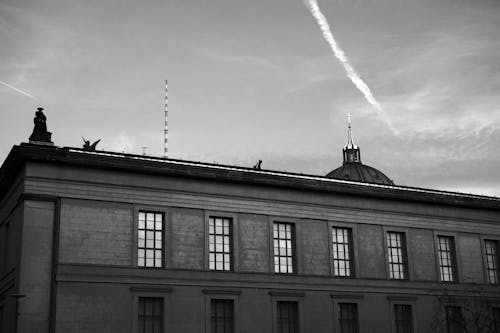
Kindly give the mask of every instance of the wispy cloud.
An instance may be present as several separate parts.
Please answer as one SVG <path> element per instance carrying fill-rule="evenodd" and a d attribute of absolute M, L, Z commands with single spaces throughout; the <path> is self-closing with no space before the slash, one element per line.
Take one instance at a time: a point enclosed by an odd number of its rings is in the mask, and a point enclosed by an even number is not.
<path fill-rule="evenodd" d="M 0 80 L 0 84 L 1 84 L 23 95 L 32 99 L 37 99 L 34 96 L 29 93 L 25 91 L 15 87 L 5 82 L 1 81 Z"/>
<path fill-rule="evenodd" d="M 288 95 L 294 94 L 306 90 L 311 89 L 318 85 L 329 81 L 334 78 L 332 74 L 324 73 L 318 73 L 320 74 L 309 75 L 304 79 L 300 80 L 297 82 L 284 89 L 283 94 Z"/>
<path fill-rule="evenodd" d="M 137 153 L 137 147 L 135 138 L 127 133 L 126 131 L 121 131 L 118 135 L 113 138 L 110 144 L 103 145 L 103 149 L 108 150 L 120 152 L 131 153 Z"/>
<path fill-rule="evenodd" d="M 280 67 L 272 62 L 271 60 L 263 57 L 255 56 L 250 55 L 241 53 L 242 54 L 237 53 L 233 51 L 229 51 L 223 52 L 219 50 L 210 49 L 205 47 L 195 47 L 198 52 L 211 59 L 223 62 L 232 63 L 251 66 L 262 67 L 269 69 L 279 69 Z"/>

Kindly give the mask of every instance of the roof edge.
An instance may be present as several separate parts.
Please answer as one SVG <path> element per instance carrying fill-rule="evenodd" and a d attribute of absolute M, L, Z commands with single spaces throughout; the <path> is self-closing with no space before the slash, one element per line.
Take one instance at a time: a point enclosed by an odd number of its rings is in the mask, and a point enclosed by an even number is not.
<path fill-rule="evenodd" d="M 166 173 L 182 175 L 179 166 L 186 166 L 198 169 L 200 172 L 190 172 L 183 175 L 187 177 L 210 178 L 215 178 L 227 181 L 248 182 L 315 190 L 341 192 L 346 194 L 370 196 L 409 201 L 422 201 L 440 204 L 490 208 L 496 210 L 500 209 L 500 197 L 488 196 L 397 185 L 388 185 L 330 178 L 323 176 L 262 169 L 258 170 L 249 167 L 245 167 L 185 160 L 105 151 L 87 151 L 79 148 L 65 147 L 48 147 L 22 143 L 12 148 L 0 169 L 0 200 L 5 194 L 9 186 L 9 181 L 24 163 L 28 161 L 36 161 L 50 163 L 61 163 L 110 169 L 124 169 L 128 171 L 144 173 L 152 172 L 157 173 Z M 215 174 L 210 177 L 206 172 L 201 172 L 201 169 L 208 169 L 213 170 Z M 164 168 L 165 164 L 173 168 Z"/>

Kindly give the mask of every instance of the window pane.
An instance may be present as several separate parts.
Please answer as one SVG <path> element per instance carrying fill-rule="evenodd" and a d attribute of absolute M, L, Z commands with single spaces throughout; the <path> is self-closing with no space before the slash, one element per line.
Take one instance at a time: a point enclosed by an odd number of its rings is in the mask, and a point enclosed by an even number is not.
<path fill-rule="evenodd" d="M 500 307 L 493 307 L 492 310 L 493 327 L 493 332 L 500 332 Z"/>
<path fill-rule="evenodd" d="M 292 301 L 277 301 L 277 324 L 278 332 L 283 333 L 298 333 L 299 331 L 298 305 L 299 303 Z"/>
<path fill-rule="evenodd" d="M 388 264 L 389 266 L 389 275 L 390 279 L 407 279 L 407 266 L 405 238 L 405 234 L 400 232 L 388 232 L 387 235 Z"/>
<path fill-rule="evenodd" d="M 454 242 L 453 237 L 447 236 L 438 236 L 438 251 L 440 274 L 440 278 L 442 282 L 456 282 L 456 270 L 455 255 Z"/>
<path fill-rule="evenodd" d="M 138 235 L 138 259 L 137 264 L 141 267 L 163 267 L 163 263 L 162 259 L 163 255 L 163 216 L 161 213 L 145 212 L 139 212 Z"/>
<path fill-rule="evenodd" d="M 293 231 L 294 225 L 289 223 L 279 223 L 277 222 L 273 224 L 273 230 L 277 231 L 273 234 L 274 248 L 275 273 L 293 273 L 294 271 L 293 267 L 295 263 L 294 254 L 294 246 Z"/>
<path fill-rule="evenodd" d="M 334 275 L 341 277 L 350 277 L 355 275 L 352 269 L 351 261 L 353 248 L 352 243 L 352 234 L 351 229 L 347 228 L 342 228 L 332 227 L 332 237 L 333 241 L 332 245 L 333 253 L 333 259 Z"/>
<path fill-rule="evenodd" d="M 462 310 L 460 306 L 446 306 L 445 309 L 446 321 L 447 333 L 461 333 L 465 332 L 465 322 L 463 317 Z"/>
<path fill-rule="evenodd" d="M 138 329 L 137 333 L 148 333 L 163 332 L 163 298 L 139 297 L 138 312 L 138 323 L 137 327 Z"/>
<path fill-rule="evenodd" d="M 228 218 L 210 217 L 209 220 L 209 269 L 214 270 L 223 270 L 227 271 L 231 270 L 232 252 L 231 254 L 232 242 L 232 220 Z"/>
<path fill-rule="evenodd" d="M 498 254 L 499 242 L 494 240 L 485 240 L 485 252 L 487 269 L 488 281 L 491 284 L 499 284 L 499 261 Z"/>
<path fill-rule="evenodd" d="M 338 309 L 339 311 L 338 316 L 340 331 L 342 333 L 358 333 L 359 330 L 358 325 L 358 312 L 356 303 L 338 303 Z"/>
<path fill-rule="evenodd" d="M 223 333 L 234 333 L 234 301 L 225 299 L 211 299 L 211 332 L 216 333 L 222 332 Z"/>
<path fill-rule="evenodd" d="M 395 321 L 396 333 L 413 333 L 413 326 L 412 309 L 411 305 L 396 304 L 394 307 L 394 315 Z"/>
<path fill-rule="evenodd" d="M 150 230 L 154 230 L 154 221 L 152 220 L 147 220 L 146 223 L 146 228 Z"/>

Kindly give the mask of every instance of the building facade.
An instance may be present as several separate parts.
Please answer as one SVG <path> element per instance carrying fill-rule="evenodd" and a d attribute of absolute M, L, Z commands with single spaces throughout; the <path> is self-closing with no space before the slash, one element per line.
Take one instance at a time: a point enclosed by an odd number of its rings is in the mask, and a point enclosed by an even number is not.
<path fill-rule="evenodd" d="M 0 332 L 280 332 L 374 332 L 462 332 L 462 324 L 472 327 L 476 310 L 492 333 L 500 330 L 499 246 L 500 238 L 500 198 L 404 187 L 385 183 L 372 183 L 255 169 L 55 146 L 34 142 L 13 147 L 0 170 Z"/>

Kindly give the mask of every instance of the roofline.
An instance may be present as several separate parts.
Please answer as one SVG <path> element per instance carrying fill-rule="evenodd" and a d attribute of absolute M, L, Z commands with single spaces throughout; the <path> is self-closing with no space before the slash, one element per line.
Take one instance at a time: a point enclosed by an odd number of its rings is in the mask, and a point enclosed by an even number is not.
<path fill-rule="evenodd" d="M 284 176 L 289 177 L 324 181 L 336 183 L 353 184 L 371 187 L 399 189 L 403 190 L 456 196 L 486 199 L 500 202 L 500 197 L 471 194 L 451 191 L 438 190 L 415 187 L 396 185 L 389 185 L 345 180 L 333 178 L 329 178 L 325 176 L 307 174 L 265 169 L 261 169 L 257 170 L 249 167 L 235 166 L 197 161 L 148 156 L 113 152 L 107 151 L 87 151 L 78 148 L 64 147 L 61 149 L 66 149 L 71 152 L 81 153 L 93 155 L 120 157 L 126 157 L 141 160 L 184 165 L 199 166 L 227 170 L 235 170 L 239 171 L 263 174 Z M 366 166 L 373 168 L 367 164 Z"/>
<path fill-rule="evenodd" d="M 100 163 L 96 160 L 92 161 L 91 166 L 117 169 L 124 168 L 133 171 L 147 173 L 136 166 L 123 164 L 123 160 L 130 161 L 154 163 L 156 168 L 162 164 L 177 166 L 187 166 L 217 170 L 241 172 L 245 175 L 268 176 L 275 178 L 285 178 L 295 181 L 289 184 L 279 183 L 291 187 L 301 187 L 295 182 L 304 180 L 312 182 L 308 188 L 314 187 L 313 184 L 323 184 L 328 187 L 335 186 L 336 188 L 325 188 L 320 185 L 317 189 L 339 191 L 346 193 L 399 199 L 413 201 L 422 201 L 446 204 L 472 206 L 482 206 L 481 202 L 494 209 L 500 209 L 500 197 L 489 196 L 397 185 L 388 185 L 329 178 L 323 176 L 272 170 L 262 169 L 257 170 L 249 167 L 234 166 L 221 164 L 151 156 L 105 151 L 88 151 L 78 148 L 69 147 L 43 146 L 24 143 L 13 147 L 0 169 L 0 200 L 7 190 L 5 186 L 8 181 L 7 173 L 14 171 L 25 161 L 32 160 L 44 161 L 51 163 L 68 163 L 73 164 L 77 161 L 82 162 L 81 157 L 89 158 L 88 163 L 95 157 L 101 157 L 110 158 L 118 162 L 114 164 L 106 163 Z M 226 180 L 248 180 L 246 176 L 240 177 L 225 174 Z M 201 173 L 197 175 L 191 173 L 187 176 L 206 178 L 206 174 Z M 70 160 L 69 155 L 74 155 L 77 160 Z M 390 192 L 397 192 L 396 195 L 386 195 Z M 398 194 L 405 194 L 405 198 L 400 198 Z M 407 197 L 412 194 L 418 197 L 413 198 Z"/>

